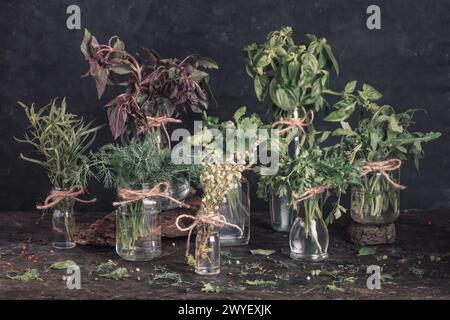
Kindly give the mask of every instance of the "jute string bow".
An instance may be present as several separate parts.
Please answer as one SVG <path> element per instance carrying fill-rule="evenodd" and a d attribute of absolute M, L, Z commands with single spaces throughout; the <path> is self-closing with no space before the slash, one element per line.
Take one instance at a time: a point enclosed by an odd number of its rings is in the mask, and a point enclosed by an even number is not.
<path fill-rule="evenodd" d="M 388 172 L 394 171 L 400 168 L 402 163 L 400 159 L 390 159 L 390 160 L 378 162 L 367 162 L 363 167 L 359 176 L 363 177 L 372 172 L 378 172 L 385 177 L 388 182 L 392 184 L 394 187 L 402 190 L 406 189 L 406 186 L 397 183 L 389 176 Z"/>
<path fill-rule="evenodd" d="M 169 186 L 167 182 L 163 182 L 156 185 L 151 189 L 147 189 L 135 190 L 127 188 L 119 188 L 118 193 L 119 197 L 124 200 L 113 202 L 113 206 L 117 207 L 118 206 L 125 205 L 129 203 L 145 199 L 145 198 L 158 197 L 162 197 L 170 200 L 185 208 L 190 208 L 190 206 L 168 195 L 161 190 L 168 190 Z"/>
<path fill-rule="evenodd" d="M 67 198 L 83 203 L 92 203 L 96 201 L 96 197 L 90 200 L 84 200 L 79 198 L 79 196 L 85 193 L 84 188 L 80 187 L 73 187 L 68 190 L 59 190 L 53 189 L 47 197 L 42 205 L 38 205 L 35 207 L 39 210 L 43 210 L 48 209 L 53 207 L 62 201 Z"/>
<path fill-rule="evenodd" d="M 304 127 L 308 126 L 312 123 L 314 119 L 314 115 L 313 111 L 308 111 L 306 115 L 302 118 L 290 118 L 282 119 L 273 123 L 272 127 L 274 128 L 278 128 L 279 130 L 279 135 L 283 135 L 287 132 L 291 130 L 296 128 L 300 130 L 305 134 Z"/>
<path fill-rule="evenodd" d="M 321 185 L 323 186 L 314 187 L 307 190 L 300 196 L 295 193 L 292 194 L 294 199 L 297 203 L 299 203 L 308 199 L 315 197 L 315 196 L 323 193 L 329 189 L 330 187 L 331 186 Z"/>
<path fill-rule="evenodd" d="M 149 128 L 162 128 L 167 138 L 168 144 L 169 142 L 169 147 L 171 147 L 171 143 L 170 136 L 166 127 L 167 124 L 172 123 L 182 123 L 182 121 L 178 119 L 163 116 L 157 117 L 152 117 L 148 116 L 146 118 L 147 120 L 147 124 Z"/>
<path fill-rule="evenodd" d="M 188 235 L 186 248 L 185 255 L 188 256 L 190 247 L 190 241 L 192 233 L 198 224 L 209 224 L 221 228 L 227 226 L 237 229 L 242 237 L 243 233 L 242 228 L 237 225 L 227 222 L 226 218 L 222 215 L 217 213 L 211 213 L 213 214 L 201 215 L 194 216 L 192 215 L 184 214 L 177 217 L 176 222 L 176 226 L 179 231 L 184 232 L 189 231 Z M 180 227 L 180 221 L 183 219 L 189 219 L 193 221 L 189 226 L 185 227 Z"/>

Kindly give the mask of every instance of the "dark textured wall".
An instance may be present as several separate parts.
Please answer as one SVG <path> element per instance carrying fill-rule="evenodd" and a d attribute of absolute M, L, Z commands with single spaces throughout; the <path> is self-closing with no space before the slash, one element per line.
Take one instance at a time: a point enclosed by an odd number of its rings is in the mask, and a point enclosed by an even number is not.
<path fill-rule="evenodd" d="M 19 152 L 27 151 L 26 147 L 13 141 L 12 136 L 21 134 L 27 125 L 21 108 L 16 105 L 17 100 L 44 105 L 54 96 L 68 96 L 71 111 L 90 119 L 96 118 L 100 122 L 106 122 L 106 114 L 102 106 L 110 97 L 97 101 L 93 79 L 79 79 L 88 68 L 78 48 L 84 31 L 68 31 L 65 25 L 67 5 L 78 4 L 82 10 L 82 28 L 88 28 L 103 42 L 112 35 L 119 35 L 133 52 L 141 46 L 153 47 L 164 57 L 182 57 L 193 52 L 214 58 L 220 65 L 220 70 L 212 73 L 212 84 L 221 108 L 210 112 L 228 120 L 236 107 L 246 104 L 251 111 L 265 115 L 265 108 L 256 101 L 251 82 L 245 73 L 242 48 L 250 42 L 262 42 L 269 31 L 285 25 L 292 25 L 296 34 L 315 33 L 326 37 L 333 46 L 342 71 L 332 87 L 339 88 L 347 81 L 357 79 L 370 83 L 384 93 L 384 101 L 402 110 L 410 107 L 425 108 L 429 113 L 417 116 L 416 129 L 442 131 L 443 138 L 425 147 L 427 155 L 418 174 L 410 163 L 402 170 L 403 182 L 410 187 L 403 193 L 402 204 L 403 208 L 450 208 L 449 124 L 450 120 L 450 69 L 449 65 L 450 1 L 428 0 L 375 1 L 382 9 L 382 30 L 372 32 L 366 28 L 366 9 L 371 2 L 356 0 L 339 1 L 251 0 L 242 1 L 222 0 L 213 1 L 185 0 L 168 1 L 146 0 L 135 1 L 53 0 L 6 1 L 0 3 L 0 210 L 31 210 L 37 198 L 42 198 L 50 187 L 42 169 L 17 159 Z M 95 184 L 90 188 L 100 199 L 93 209 L 108 210 L 112 194 Z M 108 129 L 103 129 L 96 146 L 112 141 Z M 263 208 L 263 203 L 255 201 L 256 207 Z"/>

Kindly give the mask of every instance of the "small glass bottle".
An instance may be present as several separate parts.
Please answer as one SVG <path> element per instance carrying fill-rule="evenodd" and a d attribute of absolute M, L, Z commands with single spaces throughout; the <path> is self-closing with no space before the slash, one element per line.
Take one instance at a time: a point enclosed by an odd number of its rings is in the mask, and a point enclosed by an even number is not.
<path fill-rule="evenodd" d="M 351 190 L 351 200 L 350 213 L 353 220 L 360 224 L 377 225 L 387 224 L 395 222 L 399 216 L 400 210 L 400 190 L 396 188 L 379 172 L 371 172 L 361 178 L 362 186 L 354 187 Z M 392 180 L 397 183 L 400 183 L 400 171 L 398 170 L 387 172 Z"/>
<path fill-rule="evenodd" d="M 219 213 L 224 216 L 229 223 L 239 226 L 243 230 L 243 235 L 238 229 L 226 225 L 220 229 L 220 242 L 222 246 L 234 246 L 247 245 L 250 239 L 250 193 L 248 180 L 244 178 L 237 185 L 235 189 L 228 193 L 224 201 L 219 209 Z"/>
<path fill-rule="evenodd" d="M 74 200 L 70 198 L 65 198 L 53 207 L 52 220 L 52 231 L 53 235 L 52 246 L 57 249 L 69 249 L 74 248 L 76 244 L 73 237 L 75 231 Z M 67 189 L 54 188 L 57 191 L 67 191 Z"/>
<path fill-rule="evenodd" d="M 294 211 L 290 205 L 290 198 L 287 196 L 281 197 L 275 196 L 271 196 L 270 201 L 270 215 L 271 225 L 273 229 L 279 232 L 289 233 L 292 227 L 294 221 L 295 215 Z"/>
<path fill-rule="evenodd" d="M 205 223 L 201 223 L 197 225 L 197 231 L 195 245 L 196 243 L 195 254 L 195 272 L 200 275 L 215 275 L 220 273 L 220 232 L 219 228 L 211 224 Z M 200 212 L 197 214 L 205 214 Z"/>
<path fill-rule="evenodd" d="M 290 234 L 290 239 L 289 239 L 291 251 L 290 257 L 296 260 L 319 261 L 327 258 L 328 254 L 329 236 L 327 227 L 322 216 L 321 197 L 314 197 L 303 201 L 299 205 L 298 216 L 294 222 Z"/>
<path fill-rule="evenodd" d="M 161 203 L 160 199 L 155 197 L 132 202 L 117 208 L 116 213 L 116 252 L 124 259 L 130 261 L 148 261 L 160 256 L 162 252 L 161 225 Z M 150 190 L 149 184 L 142 184 L 142 190 Z"/>

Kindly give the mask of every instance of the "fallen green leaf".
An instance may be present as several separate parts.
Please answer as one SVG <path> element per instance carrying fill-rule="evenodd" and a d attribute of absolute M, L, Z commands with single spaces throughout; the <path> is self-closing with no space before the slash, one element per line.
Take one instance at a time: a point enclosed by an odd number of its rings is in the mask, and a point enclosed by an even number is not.
<path fill-rule="evenodd" d="M 414 267 L 410 267 L 409 269 L 412 273 L 419 278 L 422 278 L 424 275 L 425 274 L 425 270 L 421 268 Z"/>
<path fill-rule="evenodd" d="M 251 254 L 256 255 L 270 256 L 271 255 L 276 252 L 274 251 L 276 250 L 264 249 L 253 249 L 255 250 L 250 250 Z"/>
<path fill-rule="evenodd" d="M 327 285 L 327 288 L 331 291 L 335 292 L 339 292 L 343 293 L 345 290 L 342 288 L 335 285 L 335 283 L 334 283 L 330 285 Z"/>
<path fill-rule="evenodd" d="M 64 260 L 66 261 L 61 261 L 54 263 L 50 266 L 50 269 L 54 269 L 58 270 L 67 269 L 71 267 L 77 267 L 77 263 L 71 260 Z"/>
<path fill-rule="evenodd" d="M 124 280 L 124 279 L 129 277 L 128 270 L 125 268 L 119 268 L 109 273 L 100 275 L 102 277 L 103 277 L 116 280 Z"/>
<path fill-rule="evenodd" d="M 363 248 L 359 248 L 358 252 L 358 256 L 368 256 L 375 255 L 377 251 L 377 247 L 361 247 Z"/>
<path fill-rule="evenodd" d="M 248 280 L 247 279 L 246 284 L 250 285 L 261 286 L 266 286 L 275 287 L 277 286 L 277 282 L 272 280 L 266 280 L 259 279 L 255 280 Z"/>
<path fill-rule="evenodd" d="M 104 263 L 101 264 L 96 267 L 96 272 L 99 273 L 106 273 L 111 271 L 116 265 L 113 261 L 109 260 L 108 262 Z"/>
<path fill-rule="evenodd" d="M 201 292 L 208 293 L 217 293 L 221 291 L 220 288 L 210 283 L 204 283 L 202 288 L 201 291 Z"/>
<path fill-rule="evenodd" d="M 40 276 L 39 271 L 36 269 L 32 269 L 28 270 L 24 273 L 22 275 L 12 276 L 7 275 L 7 277 L 13 280 L 24 282 L 33 281 L 31 280 L 43 281 L 43 280 Z"/>

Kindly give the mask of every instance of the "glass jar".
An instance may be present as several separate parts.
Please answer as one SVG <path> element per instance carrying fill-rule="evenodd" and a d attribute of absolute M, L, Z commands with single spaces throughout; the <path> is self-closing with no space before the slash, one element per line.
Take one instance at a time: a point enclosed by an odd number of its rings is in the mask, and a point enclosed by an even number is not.
<path fill-rule="evenodd" d="M 196 230 L 197 231 L 195 245 L 196 243 L 195 254 L 195 272 L 200 275 L 214 275 L 220 273 L 220 232 L 219 228 L 211 224 L 205 223 L 201 223 L 197 225 Z M 206 214 L 201 212 L 200 212 L 197 214 Z"/>
<path fill-rule="evenodd" d="M 190 192 L 190 185 L 187 179 L 183 178 L 184 179 L 172 179 L 169 183 L 169 195 L 178 201 L 182 201 L 188 197 Z M 162 198 L 161 203 L 162 211 L 172 210 L 179 207 L 179 204 L 172 201 L 166 198 Z"/>
<path fill-rule="evenodd" d="M 161 202 L 159 197 L 147 198 L 129 203 L 118 207 L 116 211 L 116 251 L 121 258 L 130 261 L 148 261 L 160 256 L 162 252 L 161 225 Z M 142 184 L 142 190 L 150 190 L 149 184 Z"/>
<path fill-rule="evenodd" d="M 290 197 L 286 196 L 282 197 L 275 196 L 271 196 L 270 201 L 270 213 L 271 225 L 274 230 L 281 232 L 289 233 L 292 227 L 293 222 L 295 217 L 294 211 L 290 205 Z"/>
<path fill-rule="evenodd" d="M 65 198 L 55 205 L 52 210 L 52 233 L 53 235 L 52 246 L 57 249 L 69 249 L 74 248 L 76 244 L 73 237 L 75 230 L 75 226 L 74 205 L 75 201 L 71 198 Z M 67 189 L 54 188 L 57 191 L 67 191 Z"/>
<path fill-rule="evenodd" d="M 250 238 L 250 204 L 249 183 L 247 179 L 243 178 L 241 182 L 238 183 L 235 189 L 228 193 L 224 201 L 219 208 L 219 213 L 224 216 L 229 223 L 239 226 L 242 229 L 243 233 L 241 236 L 240 230 L 226 225 L 220 229 L 220 243 L 224 246 L 234 246 L 247 245 Z"/>
<path fill-rule="evenodd" d="M 292 227 L 289 240 L 291 252 L 290 257 L 296 260 L 319 261 L 327 258 L 328 254 L 329 236 L 327 227 L 323 219 L 322 212 L 322 208 L 321 197 L 315 197 L 302 201 L 299 205 L 298 216 L 295 220 Z"/>
<path fill-rule="evenodd" d="M 396 188 L 379 172 L 371 172 L 361 178 L 361 182 L 362 186 L 353 187 L 351 191 L 351 206 L 350 211 L 352 219 L 358 223 L 362 224 L 379 225 L 392 223 L 396 221 L 399 216 L 400 210 L 400 190 Z M 386 172 L 395 183 L 400 183 L 400 169 L 390 172 Z"/>

